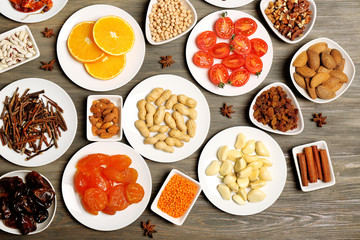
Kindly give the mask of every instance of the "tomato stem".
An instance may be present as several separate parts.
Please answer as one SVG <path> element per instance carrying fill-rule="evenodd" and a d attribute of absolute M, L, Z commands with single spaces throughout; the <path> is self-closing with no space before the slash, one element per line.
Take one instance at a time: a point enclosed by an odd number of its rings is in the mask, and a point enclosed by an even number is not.
<path fill-rule="evenodd" d="M 219 89 L 220 88 L 224 88 L 225 84 L 222 82 L 218 84 Z"/>
<path fill-rule="evenodd" d="M 221 17 L 225 18 L 227 16 L 227 12 L 226 11 L 222 13 L 221 12 Z"/>

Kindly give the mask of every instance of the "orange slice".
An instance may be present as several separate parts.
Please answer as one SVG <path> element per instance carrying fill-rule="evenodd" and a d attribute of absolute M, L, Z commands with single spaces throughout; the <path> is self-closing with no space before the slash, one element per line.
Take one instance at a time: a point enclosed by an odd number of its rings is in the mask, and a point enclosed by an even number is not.
<path fill-rule="evenodd" d="M 90 63 L 85 63 L 84 65 L 86 69 L 86 70 L 92 77 L 103 80 L 107 80 L 112 79 L 119 75 L 123 70 L 125 66 L 126 62 L 126 55 L 115 56 L 109 55 L 106 54 L 103 58 L 96 62 Z"/>
<path fill-rule="evenodd" d="M 134 44 L 135 40 L 135 35 L 133 29 L 128 22 L 121 18 L 116 16 L 107 16 L 98 20 L 95 24 L 93 30 L 93 34 L 94 40 L 98 47 L 108 54 L 116 56 L 125 54 L 131 50 Z"/>
<path fill-rule="evenodd" d="M 95 22 L 91 21 L 85 21 L 87 22 L 82 22 L 78 24 L 73 28 L 68 37 L 67 44 L 68 49 L 71 55 L 77 60 L 84 63 L 89 62 L 93 62 L 98 60 L 104 56 L 104 52 L 95 44 L 93 39 L 92 32 Z"/>

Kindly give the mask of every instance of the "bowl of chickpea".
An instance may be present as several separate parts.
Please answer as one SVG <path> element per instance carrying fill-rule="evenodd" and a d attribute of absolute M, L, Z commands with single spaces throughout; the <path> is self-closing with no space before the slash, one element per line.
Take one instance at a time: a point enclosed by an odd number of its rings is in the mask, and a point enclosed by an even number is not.
<path fill-rule="evenodd" d="M 197 14 L 192 4 L 187 0 L 151 0 L 147 11 L 145 33 L 147 39 L 149 43 L 153 45 L 157 45 L 164 44 L 179 38 L 184 35 L 192 29 L 195 25 L 197 21 Z"/>

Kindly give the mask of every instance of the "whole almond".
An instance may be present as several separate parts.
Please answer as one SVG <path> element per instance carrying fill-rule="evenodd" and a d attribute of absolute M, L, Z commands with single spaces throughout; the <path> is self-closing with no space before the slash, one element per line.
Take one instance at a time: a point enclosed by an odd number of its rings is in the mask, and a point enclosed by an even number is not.
<path fill-rule="evenodd" d="M 329 51 L 329 49 L 327 43 L 323 42 L 318 42 L 320 43 L 317 43 L 309 47 L 309 50 L 311 50 L 315 52 L 317 54 L 319 54 L 325 51 Z"/>
<path fill-rule="evenodd" d="M 94 105 L 92 105 L 90 109 L 91 112 L 95 114 L 96 113 L 100 113 L 101 111 L 102 110 Z"/>
<path fill-rule="evenodd" d="M 329 73 L 330 75 L 330 76 L 338 78 L 341 83 L 346 83 L 348 82 L 348 78 L 346 74 L 341 71 L 337 70 L 333 70 Z"/>
<path fill-rule="evenodd" d="M 106 132 L 106 129 L 99 129 L 95 132 L 97 136 L 98 135 L 99 135 Z"/>
<path fill-rule="evenodd" d="M 102 109 L 102 110 L 106 108 L 107 106 L 108 105 L 99 101 L 95 104 L 96 107 Z"/>
<path fill-rule="evenodd" d="M 110 102 L 111 103 L 107 104 L 106 109 L 111 108 L 111 109 L 115 106 L 114 103 Z"/>
<path fill-rule="evenodd" d="M 303 52 L 299 54 L 296 58 L 293 63 L 293 66 L 297 67 L 301 67 L 305 66 L 308 60 L 308 57 L 306 51 L 303 51 Z"/>
<path fill-rule="evenodd" d="M 316 71 L 320 66 L 320 58 L 319 54 L 318 54 L 311 50 L 307 50 L 308 63 L 307 63 L 310 68 Z"/>
<path fill-rule="evenodd" d="M 101 112 L 97 112 L 99 113 L 95 113 L 92 115 L 96 118 L 100 118 L 101 116 Z"/>
<path fill-rule="evenodd" d="M 316 87 L 324 82 L 330 78 L 330 75 L 327 73 L 318 73 L 311 79 L 310 84 L 311 88 L 316 88 Z"/>
<path fill-rule="evenodd" d="M 335 97 L 337 95 L 332 90 L 324 86 L 318 86 L 316 89 L 316 93 L 319 98 L 324 99 L 330 99 Z"/>
<path fill-rule="evenodd" d="M 328 69 L 323 66 L 321 66 L 317 69 L 317 73 L 324 72 L 324 73 L 328 73 L 333 70 L 329 69 Z"/>
<path fill-rule="evenodd" d="M 95 133 L 97 132 L 96 131 L 99 129 L 94 125 L 92 125 L 91 131 L 92 129 L 92 134 L 95 136 L 99 135 Z"/>
<path fill-rule="evenodd" d="M 99 101 L 106 104 L 110 103 L 110 100 L 108 99 L 99 99 Z"/>
<path fill-rule="evenodd" d="M 104 122 L 111 122 L 114 117 L 116 117 L 114 113 L 111 113 L 107 114 L 104 118 Z"/>
<path fill-rule="evenodd" d="M 314 76 L 316 73 L 315 71 L 307 66 L 302 66 L 304 67 L 296 67 L 296 72 L 300 75 L 306 78 L 310 78 Z"/>
<path fill-rule="evenodd" d="M 100 138 L 107 139 L 108 138 L 110 138 L 115 135 L 107 132 L 105 132 L 100 134 Z"/>
<path fill-rule="evenodd" d="M 107 129 L 107 133 L 108 132 L 112 134 L 117 134 L 120 128 L 115 124 L 113 125 Z"/>
<path fill-rule="evenodd" d="M 114 113 L 117 118 L 119 115 L 119 111 L 117 107 L 113 107 L 111 111 L 113 112 L 111 113 Z"/>
<path fill-rule="evenodd" d="M 343 57 L 340 51 L 336 49 L 332 49 L 330 53 L 330 54 L 333 58 L 335 61 L 337 65 L 338 66 L 339 66 L 343 58 Z"/>
<path fill-rule="evenodd" d="M 295 81 L 301 88 L 306 89 L 306 83 L 304 78 L 298 74 L 294 72 L 293 75 Z"/>
<path fill-rule="evenodd" d="M 336 61 L 334 59 L 330 54 L 330 53 L 326 51 L 321 53 L 321 62 L 324 66 L 325 67 L 329 69 L 334 69 L 337 65 Z"/>
<path fill-rule="evenodd" d="M 97 122 L 95 125 L 98 129 L 101 128 L 102 124 L 101 122 Z"/>
<path fill-rule="evenodd" d="M 111 122 L 104 122 L 101 126 L 100 128 L 102 129 L 106 129 L 113 125 L 113 123 Z"/>
<path fill-rule="evenodd" d="M 94 116 L 89 116 L 90 123 L 93 125 L 94 125 L 98 122 L 98 118 L 92 117 Z"/>
<path fill-rule="evenodd" d="M 116 117 L 115 116 L 112 120 L 113 123 L 116 124 L 119 122 L 118 118 Z"/>
<path fill-rule="evenodd" d="M 339 84 L 339 79 L 338 79 L 334 77 L 330 77 L 329 79 L 322 83 L 322 87 L 323 86 L 327 87 L 331 89 L 335 92 L 334 89 L 336 85 L 337 87 L 338 82 Z"/>
<path fill-rule="evenodd" d="M 103 117 L 104 116 L 108 114 L 111 113 L 112 109 L 110 108 L 106 109 L 102 112 Z"/>

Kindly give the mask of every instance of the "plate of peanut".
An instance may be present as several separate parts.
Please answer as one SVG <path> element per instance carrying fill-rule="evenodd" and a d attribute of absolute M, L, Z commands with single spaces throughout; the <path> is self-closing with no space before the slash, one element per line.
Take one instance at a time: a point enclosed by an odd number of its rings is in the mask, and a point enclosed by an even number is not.
<path fill-rule="evenodd" d="M 144 157 L 157 162 L 173 162 L 182 160 L 195 152 L 205 140 L 210 126 L 210 112 L 208 104 L 204 96 L 198 88 L 189 81 L 179 76 L 167 74 L 153 76 L 144 80 L 140 83 L 131 91 L 126 100 L 124 106 L 123 111 L 126 115 L 123 119 L 123 125 L 124 133 L 131 146 Z"/>

